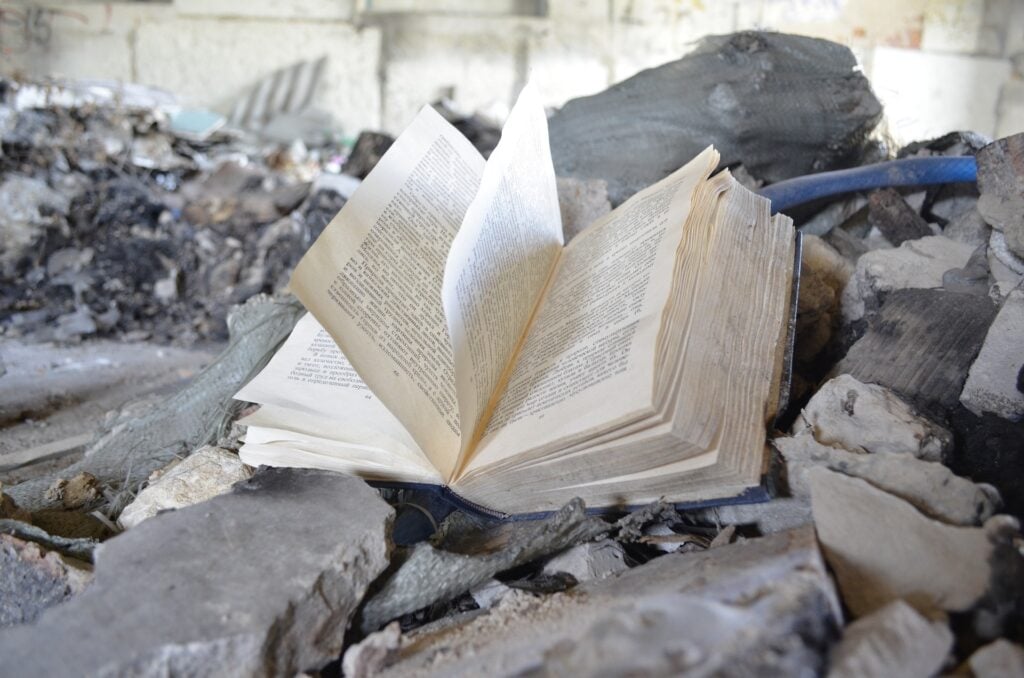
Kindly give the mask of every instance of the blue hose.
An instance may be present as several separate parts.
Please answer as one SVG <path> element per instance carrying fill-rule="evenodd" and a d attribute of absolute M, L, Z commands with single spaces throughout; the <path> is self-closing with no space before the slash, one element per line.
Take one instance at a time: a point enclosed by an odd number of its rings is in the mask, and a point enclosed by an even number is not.
<path fill-rule="evenodd" d="M 977 168 L 974 156 L 939 156 L 901 159 L 844 170 L 813 174 L 782 181 L 762 188 L 758 193 L 771 200 L 773 214 L 813 200 L 856 191 L 898 186 L 911 186 L 976 181 Z"/>

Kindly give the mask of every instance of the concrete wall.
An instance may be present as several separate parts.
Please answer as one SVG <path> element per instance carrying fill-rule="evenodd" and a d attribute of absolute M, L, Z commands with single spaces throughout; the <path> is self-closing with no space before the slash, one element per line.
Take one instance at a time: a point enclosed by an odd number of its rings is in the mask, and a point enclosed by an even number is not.
<path fill-rule="evenodd" d="M 263 75 L 301 59 L 329 58 L 315 106 L 331 113 L 349 136 L 369 127 L 399 132 L 420 106 L 447 92 L 465 109 L 485 108 L 501 114 L 526 78 L 535 80 L 547 104 L 557 106 L 571 97 L 594 93 L 641 70 L 682 56 L 701 36 L 749 28 L 764 28 L 829 38 L 847 44 L 855 51 L 887 107 L 891 135 L 906 141 L 964 127 L 995 136 L 1024 130 L 1024 2 L 1013 0 L 302 0 L 175 0 L 165 3 L 52 0 L 48 2 L 0 2 L 0 51 L 3 73 L 109 78 L 158 86 L 176 93 L 187 103 L 225 110 Z"/>

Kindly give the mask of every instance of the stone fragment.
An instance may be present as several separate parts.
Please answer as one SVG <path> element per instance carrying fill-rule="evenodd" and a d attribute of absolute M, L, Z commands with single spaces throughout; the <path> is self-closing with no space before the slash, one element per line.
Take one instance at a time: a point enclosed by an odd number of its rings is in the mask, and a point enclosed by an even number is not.
<path fill-rule="evenodd" d="M 83 590 L 91 578 L 91 574 L 84 563 L 74 564 L 53 551 L 47 552 L 38 545 L 6 534 L 0 534 L 0 623 L 0 627 L 34 622 L 45 609 L 60 603 Z"/>
<path fill-rule="evenodd" d="M 31 523 L 31 514 L 18 506 L 16 502 L 10 497 L 2 492 L 4 483 L 0 482 L 0 520 L 6 519 L 19 521 L 27 523 Z"/>
<path fill-rule="evenodd" d="M 843 292 L 842 301 L 842 311 L 845 322 L 851 322 L 876 312 L 883 302 L 886 295 L 896 290 L 916 288 L 936 288 L 942 285 L 943 275 L 947 270 L 965 266 L 975 248 L 942 236 L 930 236 L 904 242 L 899 248 L 870 251 L 859 258 L 853 275 Z"/>
<path fill-rule="evenodd" d="M 607 182 L 601 179 L 582 180 L 570 177 L 557 177 L 556 181 L 561 215 L 564 242 L 567 243 L 581 231 L 603 216 L 611 211 L 611 204 L 608 198 Z"/>
<path fill-rule="evenodd" d="M 795 349 L 797 361 L 807 363 L 814 359 L 828 343 L 840 323 L 840 296 L 853 271 L 853 266 L 836 250 L 818 236 L 805 235 L 803 239 L 803 256 L 801 264 L 801 278 L 799 291 Z"/>
<path fill-rule="evenodd" d="M 884 452 L 906 454 L 932 461 L 941 461 L 953 447 L 952 435 L 948 430 L 919 415 L 904 401 L 889 389 L 875 384 L 865 384 L 848 374 L 841 374 L 822 385 L 805 407 L 791 430 L 794 435 L 807 428 L 816 441 L 825 445 L 838 445 L 852 452 Z"/>
<path fill-rule="evenodd" d="M 905 289 L 890 293 L 880 312 L 869 322 L 867 331 L 851 348 L 833 370 L 833 374 L 850 374 L 861 382 L 879 384 L 892 390 L 909 402 L 919 411 L 934 418 L 943 418 L 957 402 L 969 369 L 981 346 L 997 309 L 987 299 L 935 289 Z"/>
<path fill-rule="evenodd" d="M 1024 647 L 1004 639 L 999 639 L 973 652 L 967 662 L 975 678 L 1001 678 L 1013 676 L 1024 676 Z"/>
<path fill-rule="evenodd" d="M 984 220 L 976 209 L 969 209 L 954 217 L 943 230 L 943 235 L 955 241 L 975 247 L 988 243 L 992 228 Z"/>
<path fill-rule="evenodd" d="M 841 643 L 832 651 L 829 678 L 850 678 L 866 676 L 935 676 L 942 667 L 953 645 L 953 635 L 945 623 L 928 621 L 903 601 L 897 600 L 882 608 L 857 620 L 844 629 Z"/>
<path fill-rule="evenodd" d="M 893 246 L 900 246 L 906 241 L 919 239 L 933 234 L 927 223 L 904 199 L 895 189 L 888 188 L 871 192 L 868 203 L 868 221 L 871 226 L 878 229 Z"/>
<path fill-rule="evenodd" d="M 94 502 L 101 496 L 99 480 L 91 473 L 83 472 L 77 474 L 69 479 L 59 478 L 48 488 L 45 495 L 48 500 L 61 503 L 65 509 L 78 509 Z"/>
<path fill-rule="evenodd" d="M 492 607 L 513 590 L 503 583 L 495 579 L 491 579 L 471 590 L 470 594 L 480 609 L 488 609 Z"/>
<path fill-rule="evenodd" d="M 977 358 L 972 365 L 960 396 L 960 402 L 978 416 L 988 411 L 1015 422 L 1024 417 L 1024 290 L 1015 290 L 1008 295 L 995 319 L 992 323 Z"/>
<path fill-rule="evenodd" d="M 848 48 L 827 41 L 786 34 L 748 31 L 706 38 L 684 58 L 639 73 L 597 94 L 568 101 L 549 121 L 553 163 L 559 176 L 606 179 L 612 205 L 618 205 L 638 190 L 667 176 L 713 143 L 726 167 L 742 162 L 751 174 L 770 182 L 836 167 L 864 154 L 867 134 L 881 118 L 881 106 Z M 778 115 L 762 115 L 768 109 Z"/>
<path fill-rule="evenodd" d="M 358 643 L 348 648 L 345 652 L 342 659 L 342 674 L 347 678 L 371 678 L 379 673 L 398 649 L 400 643 L 401 633 L 400 625 L 397 621 L 389 624 L 379 631 L 372 633 Z"/>
<path fill-rule="evenodd" d="M 494 608 L 469 618 L 424 627 L 404 636 L 396 662 L 382 671 L 381 676 L 520 675 L 800 675 L 825 672 L 827 649 L 836 632 L 839 613 L 832 584 L 826 572 L 811 529 L 803 529 L 705 551 L 665 555 L 604 580 L 587 582 L 564 593 L 538 597 L 516 591 Z"/>
<path fill-rule="evenodd" d="M 795 497 L 810 498 L 807 473 L 810 469 L 820 466 L 868 481 L 876 487 L 904 499 L 926 515 L 953 525 L 979 525 L 992 516 L 1001 503 L 998 492 L 990 485 L 980 485 L 956 475 L 941 463 L 920 460 L 908 455 L 887 453 L 859 454 L 838 448 L 822 445 L 805 433 L 797 436 L 777 438 L 772 442 L 786 460 L 790 493 Z"/>
<path fill-rule="evenodd" d="M 542 571 L 547 575 L 561 572 L 570 574 L 579 582 L 601 579 L 628 569 L 625 552 L 620 543 L 610 539 L 604 539 L 599 541 L 579 544 L 557 555 L 546 563 Z"/>
<path fill-rule="evenodd" d="M 349 619 L 370 584 L 388 564 L 387 530 L 393 511 L 360 479 L 324 471 L 300 469 L 264 469 L 226 494 L 197 505 L 160 515 L 104 543 L 98 554 L 95 579 L 87 589 L 58 608 L 43 614 L 32 627 L 14 627 L 0 632 L 0 657 L 27 675 L 62 675 L 71 667 L 80 675 L 291 675 L 323 666 L 339 655 Z"/>
<path fill-rule="evenodd" d="M 925 616 L 934 617 L 943 611 L 958 612 L 968 610 L 986 594 L 991 577 L 990 561 L 994 548 L 986 528 L 949 526 L 927 518 L 907 502 L 865 482 L 818 466 L 809 470 L 807 476 L 811 489 L 814 520 L 824 553 L 835 574 L 844 602 L 856 618 L 868 614 L 902 598 Z"/>
<path fill-rule="evenodd" d="M 956 293 L 971 294 L 984 297 L 989 296 L 990 288 L 988 257 L 988 245 L 979 245 L 975 250 L 964 267 L 950 269 L 943 274 L 943 288 L 948 291 Z"/>
<path fill-rule="evenodd" d="M 176 509 L 201 502 L 228 491 L 234 483 L 249 478 L 249 472 L 236 454 L 215 446 L 204 446 L 182 460 L 151 476 L 149 485 L 141 491 L 133 502 L 124 509 L 117 522 L 124 528 L 130 528 L 162 511 Z"/>
<path fill-rule="evenodd" d="M 989 224 L 1004 233 L 1008 247 L 1017 257 L 1024 257 L 1024 132 L 995 141 L 981 149 L 976 156 L 978 168 L 978 186 L 981 193 L 978 204 L 978 210 Z"/>
<path fill-rule="evenodd" d="M 4 206 L 0 219 L 0 272 L 7 278 L 15 275 L 17 262 L 30 251 L 48 229 L 58 225 L 62 217 L 68 214 L 69 199 L 50 188 L 44 180 L 27 177 L 16 173 L 9 173 L 0 185 L 0 205 Z"/>
<path fill-rule="evenodd" d="M 349 156 L 342 168 L 343 173 L 361 180 L 365 178 L 394 142 L 394 138 L 382 132 L 363 131 L 359 135 Z"/>

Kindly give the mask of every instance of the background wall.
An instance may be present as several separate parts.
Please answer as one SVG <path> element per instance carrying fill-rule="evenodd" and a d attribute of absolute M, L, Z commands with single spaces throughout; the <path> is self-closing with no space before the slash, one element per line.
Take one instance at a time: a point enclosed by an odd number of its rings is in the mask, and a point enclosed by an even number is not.
<path fill-rule="evenodd" d="M 571 97 L 594 93 L 641 70 L 682 56 L 700 36 L 757 27 L 829 38 L 852 47 L 887 108 L 891 134 L 906 141 L 966 127 L 995 137 L 1024 129 L 1024 0 L 521 0 L 295 0 L 173 0 L 169 2 L 101 2 L 54 0 L 47 2 L 0 2 L 0 72 L 114 79 L 157 86 L 176 93 L 185 103 L 227 111 L 264 75 L 302 59 L 328 58 L 314 106 L 330 113 L 348 136 L 369 128 L 398 133 L 421 105 L 447 93 L 464 109 L 506 110 L 520 85 L 532 76 L 548 105 L 558 106 Z"/>

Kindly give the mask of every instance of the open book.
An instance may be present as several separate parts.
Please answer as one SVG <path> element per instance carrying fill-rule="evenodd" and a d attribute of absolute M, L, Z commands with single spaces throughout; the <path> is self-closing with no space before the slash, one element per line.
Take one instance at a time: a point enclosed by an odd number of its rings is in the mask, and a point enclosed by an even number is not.
<path fill-rule="evenodd" d="M 512 110 L 497 148 L 486 162 L 464 137 L 429 106 L 422 110 L 298 264 L 290 288 L 310 311 L 265 369 L 236 396 L 263 406 L 241 422 L 249 426 L 241 453 L 245 463 L 319 467 L 354 473 L 372 480 L 438 485 L 477 506 L 503 513 L 552 511 L 577 495 L 591 506 L 638 504 L 663 498 L 682 504 L 737 497 L 760 483 L 766 459 L 766 425 L 776 414 L 791 311 L 796 241 L 791 222 L 723 171 L 712 176 L 720 157 L 711 147 L 673 174 L 640 192 L 564 245 L 544 110 L 529 84 Z"/>

